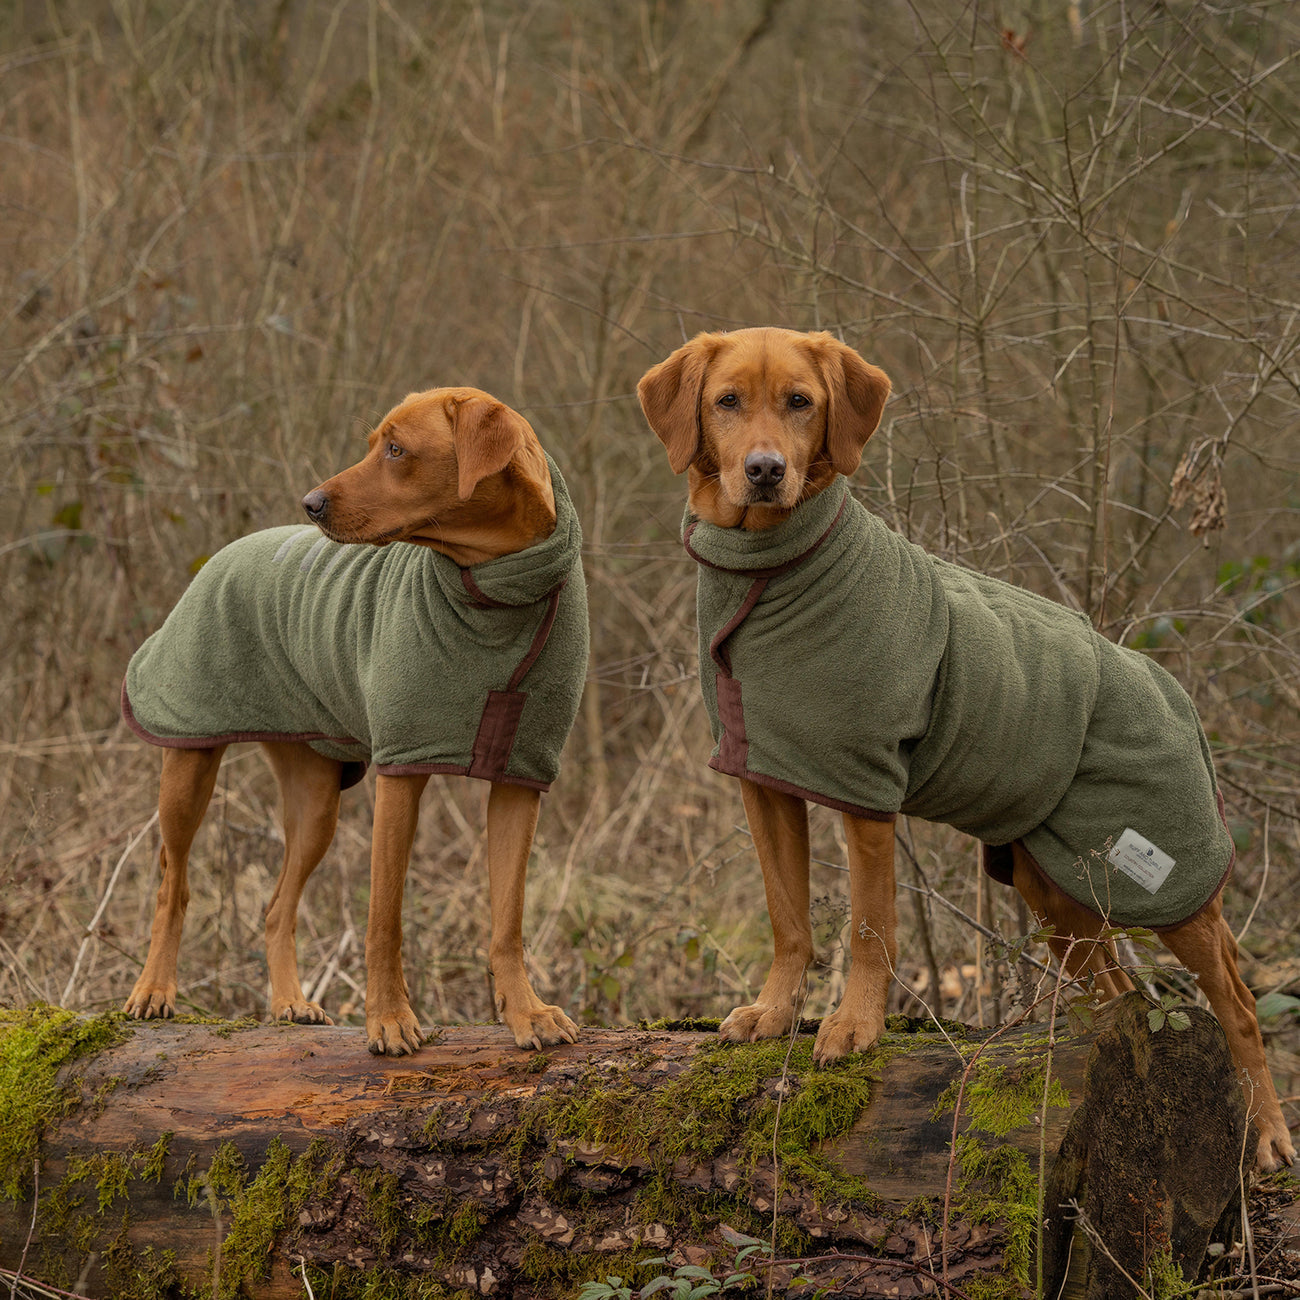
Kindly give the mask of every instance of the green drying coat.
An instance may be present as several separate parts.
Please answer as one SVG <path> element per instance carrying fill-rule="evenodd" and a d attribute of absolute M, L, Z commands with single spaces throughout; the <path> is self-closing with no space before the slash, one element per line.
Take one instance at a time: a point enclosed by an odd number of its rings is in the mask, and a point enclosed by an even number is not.
<path fill-rule="evenodd" d="M 300 741 L 345 764 L 343 785 L 355 783 L 371 760 L 382 774 L 454 773 L 545 790 L 558 774 L 560 753 L 577 712 L 588 659 L 588 626 L 579 521 L 558 469 L 548 458 L 558 517 L 551 536 L 525 550 L 464 568 L 432 548 L 403 542 L 384 546 L 333 543 L 313 527 L 281 527 L 252 534 L 223 548 L 203 566 L 164 623 L 133 655 L 122 687 L 125 720 L 145 739 L 165 747 L 202 748 L 243 740 Z"/>
<path fill-rule="evenodd" d="M 862 817 L 886 819 L 901 813 L 951 825 L 984 841 L 986 867 L 1009 884 L 1007 845 L 1019 840 L 1046 874 L 1079 903 L 1121 924 L 1157 927 L 1182 923 L 1216 896 L 1234 860 L 1209 752 L 1194 706 L 1174 678 L 1151 659 L 1101 638 L 1083 615 L 1022 589 L 937 559 L 897 534 L 853 499 L 843 476 L 770 530 L 725 529 L 686 515 L 682 541 L 697 564 L 701 685 L 715 740 L 713 768 Z M 1110 864 L 1106 855 L 1128 830 L 1152 843 L 1175 863 L 1155 892 Z"/>

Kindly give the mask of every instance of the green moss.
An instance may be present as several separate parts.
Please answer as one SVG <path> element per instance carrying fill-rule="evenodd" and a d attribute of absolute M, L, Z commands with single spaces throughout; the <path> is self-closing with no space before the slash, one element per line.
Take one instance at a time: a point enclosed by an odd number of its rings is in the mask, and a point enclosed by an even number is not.
<path fill-rule="evenodd" d="M 642 1021 L 638 1025 L 639 1029 L 655 1032 L 716 1032 L 721 1026 L 721 1018 L 695 1017 L 685 1018 L 664 1018 Z"/>
<path fill-rule="evenodd" d="M 1023 1055 L 1012 1063 L 1002 1064 L 980 1061 L 962 1089 L 956 1080 L 937 1100 L 930 1117 L 936 1120 L 953 1111 L 960 1089 L 963 1109 L 969 1117 L 969 1129 L 957 1138 L 956 1149 L 961 1178 L 959 1210 L 974 1222 L 1005 1221 L 1007 1225 L 1006 1278 L 988 1280 L 984 1300 L 999 1300 L 1029 1285 L 1038 1229 L 1038 1180 L 1025 1154 L 1010 1146 L 985 1147 L 978 1134 L 986 1133 L 1000 1139 L 1015 1129 L 1034 1124 L 1043 1111 L 1045 1086 L 1047 1106 L 1069 1107 L 1069 1093 L 1057 1078 L 1047 1078 L 1047 1059 L 1045 1055 Z"/>
<path fill-rule="evenodd" d="M 202 1025 L 210 1027 L 214 1036 L 224 1039 L 228 1039 L 238 1032 L 245 1030 L 264 1027 L 263 1022 L 254 1016 L 248 1016 L 233 1020 L 224 1017 L 198 1014 L 188 1014 L 172 1018 L 172 1023 L 182 1025 Z"/>
<path fill-rule="evenodd" d="M 1008 1279 L 1014 1279 L 1018 1286 L 1028 1287 L 1038 1229 L 1038 1182 L 1027 1157 L 1020 1151 L 1008 1145 L 986 1148 L 975 1134 L 968 1132 L 959 1136 L 956 1141 L 961 1197 L 957 1209 L 973 1222 L 1005 1221 L 1009 1227 L 1004 1254 Z"/>
<path fill-rule="evenodd" d="M 188 1294 L 178 1269 L 174 1251 L 156 1252 L 152 1246 L 137 1251 L 128 1240 L 126 1219 L 124 1218 L 120 1231 L 104 1250 L 104 1280 L 107 1293 L 117 1300 L 161 1300 L 165 1297 L 180 1296 Z"/>
<path fill-rule="evenodd" d="M 88 1018 L 40 1003 L 18 1011 L 0 1011 L 0 1195 L 16 1202 L 30 1193 L 34 1163 L 45 1128 L 65 1116 L 80 1098 L 77 1081 L 60 1081 L 57 1074 L 65 1064 L 100 1051 L 121 1039 L 127 1033 L 120 1013 Z"/>
<path fill-rule="evenodd" d="M 680 1233 L 699 1243 L 714 1237 L 718 1224 L 724 1222 L 736 1230 L 763 1240 L 771 1239 L 773 1224 L 771 1216 L 759 1214 L 746 1200 L 722 1193 L 699 1193 L 684 1188 L 670 1177 L 656 1173 L 641 1187 L 635 1199 L 635 1221 L 643 1225 L 655 1223 L 662 1224 L 675 1234 Z M 777 1255 L 789 1258 L 814 1254 L 814 1240 L 786 1218 L 777 1218 Z M 730 1258 L 721 1247 L 716 1262 Z"/>
<path fill-rule="evenodd" d="M 297 1159 L 279 1138 L 274 1138 L 267 1148 L 265 1159 L 253 1178 L 247 1179 L 244 1160 L 229 1142 L 219 1148 L 207 1173 L 192 1181 L 198 1187 L 206 1186 L 229 1202 L 232 1222 L 222 1244 L 220 1295 L 227 1298 L 242 1295 L 247 1285 L 268 1276 L 272 1251 L 278 1239 L 295 1221 L 304 1204 L 314 1195 L 327 1194 L 337 1179 L 342 1158 L 319 1138 Z"/>
<path fill-rule="evenodd" d="M 974 1277 L 963 1281 L 964 1293 L 972 1300 L 1022 1300 L 1026 1293 L 1025 1288 L 1020 1282 L 1008 1277 Z"/>
<path fill-rule="evenodd" d="M 964 1092 L 956 1080 L 940 1095 L 929 1117 L 936 1120 L 953 1111 L 960 1090 L 963 1107 L 970 1118 L 970 1127 L 1003 1137 L 1013 1129 L 1030 1125 L 1041 1112 L 1047 1081 L 1047 1105 L 1055 1107 L 1069 1107 L 1069 1093 L 1058 1079 L 1046 1080 L 1046 1061 L 1023 1058 L 1012 1064 L 977 1063 L 975 1076 L 967 1080 Z"/>
<path fill-rule="evenodd" d="M 243 1190 L 246 1180 L 245 1159 L 233 1143 L 226 1141 L 219 1146 L 207 1170 L 190 1176 L 185 1184 L 185 1193 L 188 1205 L 192 1207 L 198 1204 L 201 1197 L 212 1197 L 218 1207 L 222 1200 L 228 1203 L 234 1200 Z"/>
<path fill-rule="evenodd" d="M 270 1253 L 277 1236 L 285 1226 L 289 1207 L 286 1189 L 292 1158 L 289 1148 L 276 1137 L 268 1147 L 266 1160 L 254 1178 L 233 1192 L 233 1216 L 231 1226 L 222 1244 L 221 1296 L 234 1296 L 240 1293 L 243 1282 L 259 1279 L 267 1275 Z"/>
<path fill-rule="evenodd" d="M 133 1174 L 133 1155 L 129 1153 L 111 1152 L 97 1152 L 85 1157 L 73 1157 L 69 1159 L 67 1178 L 72 1181 L 93 1181 L 96 1188 L 99 1214 L 105 1213 L 118 1198 L 126 1199 L 128 1186 Z"/>
<path fill-rule="evenodd" d="M 557 1296 L 576 1293 L 589 1281 L 602 1281 L 611 1274 L 627 1278 L 645 1270 L 635 1252 L 577 1252 L 550 1247 L 539 1238 L 532 1238 L 525 1247 L 518 1268 L 518 1276 L 530 1284 L 542 1295 Z"/>
<path fill-rule="evenodd" d="M 513 1139 L 520 1159 L 529 1145 L 567 1140 L 606 1146 L 612 1159 L 649 1163 L 662 1188 L 670 1182 L 673 1166 L 682 1159 L 696 1165 L 722 1153 L 740 1153 L 742 1177 L 769 1167 L 775 1151 L 782 1181 L 798 1182 L 824 1202 L 876 1205 L 877 1199 L 864 1178 L 843 1173 L 823 1150 L 823 1144 L 847 1131 L 870 1100 L 872 1086 L 886 1060 L 911 1043 L 887 1039 L 873 1052 L 857 1054 L 826 1069 L 813 1068 L 811 1038 L 732 1045 L 720 1043 L 702 1048 L 684 1073 L 650 1090 L 634 1081 L 629 1070 L 613 1074 L 593 1071 L 570 1092 L 539 1097 L 517 1126 Z"/>
<path fill-rule="evenodd" d="M 405 1219 L 401 1202 L 400 1185 L 396 1175 L 377 1168 L 368 1171 L 360 1177 L 361 1186 L 366 1198 L 367 1216 L 378 1231 L 378 1248 L 381 1254 L 386 1254 L 395 1242 Z"/>
<path fill-rule="evenodd" d="M 174 1133 L 166 1130 L 157 1140 L 146 1155 L 140 1172 L 142 1178 L 155 1183 L 161 1183 L 166 1159 Z"/>
<path fill-rule="evenodd" d="M 479 1300 L 476 1292 L 463 1288 L 450 1288 L 430 1277 L 379 1267 L 356 1269 L 339 1263 L 332 1271 L 309 1268 L 307 1274 L 313 1295 L 338 1300 Z"/>

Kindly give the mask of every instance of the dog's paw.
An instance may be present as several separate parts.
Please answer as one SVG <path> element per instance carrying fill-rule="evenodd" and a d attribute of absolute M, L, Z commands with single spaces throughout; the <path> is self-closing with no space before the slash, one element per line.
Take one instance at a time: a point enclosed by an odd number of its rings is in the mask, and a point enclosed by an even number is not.
<path fill-rule="evenodd" d="M 750 1042 L 766 1038 L 781 1037 L 788 1033 L 793 1023 L 793 1005 L 779 1006 L 761 1003 L 734 1008 L 720 1025 L 719 1032 L 721 1039 L 734 1042 Z"/>
<path fill-rule="evenodd" d="M 407 1006 L 391 1013 L 367 1015 L 367 1029 L 368 1049 L 372 1055 L 400 1056 L 415 1053 L 423 1040 L 423 1035 L 413 1011 Z"/>
<path fill-rule="evenodd" d="M 271 1020 L 275 1022 L 326 1025 L 333 1025 L 333 1021 L 319 1004 L 302 999 L 295 1001 L 271 1002 Z"/>
<path fill-rule="evenodd" d="M 158 986 L 140 981 L 135 987 L 122 1008 L 125 1014 L 135 1019 L 172 1018 L 175 1012 L 176 990 L 175 984 L 168 986 Z"/>
<path fill-rule="evenodd" d="M 1271 1131 L 1262 1131 L 1257 1148 L 1256 1166 L 1260 1173 L 1272 1173 L 1286 1166 L 1293 1166 L 1297 1152 L 1291 1137 L 1284 1123 L 1279 1120 L 1278 1124 L 1271 1127 Z M 1260 1123 L 1261 1117 L 1255 1122 Z"/>
<path fill-rule="evenodd" d="M 577 1040 L 578 1027 L 560 1008 L 539 1002 L 521 1013 L 502 1012 L 502 1018 L 513 1035 L 518 1048 L 538 1050 L 544 1047 Z"/>
<path fill-rule="evenodd" d="M 819 1066 L 827 1065 L 852 1053 L 867 1050 L 877 1043 L 884 1029 L 883 1018 L 872 1016 L 856 1017 L 839 1010 L 824 1019 L 814 1045 L 814 1061 Z"/>

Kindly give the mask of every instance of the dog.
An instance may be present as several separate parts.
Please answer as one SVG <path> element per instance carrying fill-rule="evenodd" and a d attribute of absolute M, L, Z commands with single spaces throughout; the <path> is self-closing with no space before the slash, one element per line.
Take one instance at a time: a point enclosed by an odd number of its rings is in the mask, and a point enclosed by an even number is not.
<path fill-rule="evenodd" d="M 710 766 L 736 776 L 762 871 L 774 939 L 774 962 L 755 1003 L 732 1009 L 719 1030 L 726 1041 L 749 1041 L 788 1033 L 811 955 L 807 799 L 841 811 L 847 841 L 852 912 L 851 965 L 841 1002 L 822 1022 L 813 1051 L 820 1065 L 871 1047 L 883 1032 L 887 989 L 897 962 L 893 823 L 899 812 L 951 824 L 982 839 L 989 874 L 1014 885 L 1041 921 L 1055 928 L 1050 944 L 1071 979 L 1088 974 L 1106 999 L 1131 988 L 1102 929 L 1109 924 L 1149 925 L 1198 979 L 1227 1035 L 1259 1134 L 1257 1165 L 1266 1172 L 1293 1160 L 1294 1150 L 1267 1067 L 1252 996 L 1237 971 L 1235 939 L 1221 915 L 1220 890 L 1234 859 L 1207 745 L 1187 694 L 1152 660 L 1100 638 L 1085 617 L 1041 597 L 929 556 L 868 514 L 846 491 L 891 392 L 887 375 L 829 334 L 756 328 L 698 335 L 645 374 L 637 387 L 642 409 L 676 473 L 689 473 L 685 547 L 698 564 L 701 682 L 717 745 Z"/>
<path fill-rule="evenodd" d="M 368 762 L 377 764 L 367 940 L 366 1036 L 371 1053 L 398 1056 L 416 1051 L 423 1039 L 401 968 L 401 903 L 421 794 L 432 772 L 462 774 L 490 781 L 486 825 L 492 928 L 490 954 L 497 1011 L 521 1048 L 575 1041 L 577 1027 L 561 1009 L 541 1002 L 525 972 L 521 939 L 525 873 L 543 792 L 558 772 L 560 750 L 576 715 L 586 673 L 588 634 L 579 522 L 560 474 L 524 417 L 482 390 L 443 387 L 409 395 L 371 432 L 365 458 L 309 492 L 301 502 L 311 523 L 252 534 L 225 547 L 202 568 L 165 623 L 133 656 L 122 686 L 122 713 L 135 732 L 164 749 L 159 798 L 161 876 L 147 959 L 124 1010 L 138 1020 L 175 1014 L 177 957 L 188 892 L 186 863 L 228 743 L 260 741 L 282 796 L 285 855 L 265 920 L 272 1020 L 332 1024 L 301 990 L 294 935 L 301 891 L 334 837 L 341 790 L 361 779 Z"/>

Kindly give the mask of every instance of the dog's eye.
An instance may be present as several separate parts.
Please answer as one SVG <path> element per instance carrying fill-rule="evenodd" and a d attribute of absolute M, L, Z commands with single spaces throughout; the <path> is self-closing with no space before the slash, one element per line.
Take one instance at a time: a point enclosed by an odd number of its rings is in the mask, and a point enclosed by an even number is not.
<path fill-rule="evenodd" d="M 738 396 L 734 393 L 727 393 L 719 398 L 717 404 L 728 409 L 738 406 Z"/>
<path fill-rule="evenodd" d="M 386 445 L 386 458 L 396 459 L 405 454 L 405 449 L 396 443 L 391 442 Z"/>
<path fill-rule="evenodd" d="M 804 408 L 810 405 L 810 400 L 805 395 L 796 392 L 791 394 L 789 398 L 789 406 L 796 409 Z"/>

